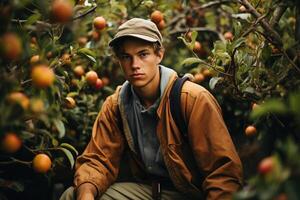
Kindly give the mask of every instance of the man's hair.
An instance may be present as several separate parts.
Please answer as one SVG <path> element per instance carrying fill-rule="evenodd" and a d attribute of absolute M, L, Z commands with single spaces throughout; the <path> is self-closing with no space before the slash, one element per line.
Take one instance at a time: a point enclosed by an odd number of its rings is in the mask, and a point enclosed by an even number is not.
<path fill-rule="evenodd" d="M 119 57 L 120 53 L 122 53 L 120 48 L 124 43 L 125 41 L 129 39 L 140 40 L 148 44 L 153 47 L 154 53 L 158 55 L 161 50 L 164 50 L 163 46 L 158 42 L 151 42 L 147 41 L 137 38 L 129 36 L 126 36 L 121 38 L 112 45 L 112 50 L 115 56 L 118 57 Z"/>

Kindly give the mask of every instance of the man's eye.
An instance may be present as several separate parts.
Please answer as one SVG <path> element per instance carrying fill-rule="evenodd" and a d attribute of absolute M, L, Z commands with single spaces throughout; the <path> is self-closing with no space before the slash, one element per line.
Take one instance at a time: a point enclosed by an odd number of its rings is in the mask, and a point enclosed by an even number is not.
<path fill-rule="evenodd" d="M 140 57 L 145 57 L 149 54 L 147 53 L 142 53 L 141 52 Z"/>

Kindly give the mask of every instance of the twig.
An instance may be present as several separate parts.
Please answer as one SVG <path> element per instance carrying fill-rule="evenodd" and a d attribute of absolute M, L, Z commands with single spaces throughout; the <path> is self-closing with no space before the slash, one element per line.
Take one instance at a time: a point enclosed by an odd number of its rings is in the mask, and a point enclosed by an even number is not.
<path fill-rule="evenodd" d="M 192 8 L 193 10 L 204 9 L 211 7 L 220 5 L 226 3 L 232 3 L 232 0 L 217 0 L 215 1 L 210 1 L 209 3 L 203 4 L 203 5 Z"/>
<path fill-rule="evenodd" d="M 36 24 L 39 25 L 46 26 L 44 27 L 50 28 L 52 25 L 49 23 L 42 21 L 36 21 Z M 11 22 L 16 23 L 20 23 L 20 24 L 28 22 L 27 21 L 27 20 L 13 19 L 11 19 Z"/>
<path fill-rule="evenodd" d="M 272 42 L 275 46 L 280 47 L 284 44 L 282 42 L 280 36 L 270 25 L 265 19 L 262 19 L 260 22 L 261 26 L 265 29 L 265 31 L 269 33 L 273 41 Z M 250 13 L 257 18 L 260 18 L 261 16 L 261 14 L 246 0 L 238 0 L 239 3 L 243 5 L 248 9 L 249 13 Z"/>
<path fill-rule="evenodd" d="M 73 17 L 72 21 L 73 20 L 74 21 L 78 19 L 82 18 L 87 15 L 93 12 L 97 7 L 98 6 L 95 6 L 91 8 L 84 13 L 80 15 Z"/>
<path fill-rule="evenodd" d="M 283 53 L 283 54 L 294 68 L 296 68 L 296 70 L 300 72 L 300 68 L 292 61 L 284 49 L 278 48 L 279 51 Z M 262 35 L 270 42 L 272 42 L 269 37 L 265 34 L 257 30 L 255 30 L 256 32 Z"/>
<path fill-rule="evenodd" d="M 17 159 L 13 157 L 9 157 L 10 161 L 0 161 L 0 165 L 7 165 L 16 164 L 14 163 L 25 165 L 29 167 L 30 167 L 31 163 L 31 161 L 24 161 Z"/>
<path fill-rule="evenodd" d="M 223 41 L 225 41 L 225 39 L 223 35 L 215 30 L 207 28 L 201 27 L 195 27 L 193 28 L 184 28 L 171 31 L 170 30 L 170 35 L 178 33 L 185 33 L 189 31 L 193 31 L 206 32 L 211 32 L 215 34 Z"/>
<path fill-rule="evenodd" d="M 274 27 L 275 23 L 276 25 L 286 10 L 287 8 L 287 6 L 282 5 L 278 5 L 280 6 L 276 8 L 272 17 L 273 18 L 271 18 L 269 23 L 271 27 Z"/>

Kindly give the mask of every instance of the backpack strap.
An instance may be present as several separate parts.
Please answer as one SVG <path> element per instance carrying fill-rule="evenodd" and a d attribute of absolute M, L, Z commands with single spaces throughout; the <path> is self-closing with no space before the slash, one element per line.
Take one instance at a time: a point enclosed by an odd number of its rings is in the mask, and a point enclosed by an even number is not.
<path fill-rule="evenodd" d="M 175 81 L 171 89 L 169 100 L 170 100 L 170 106 L 172 117 L 174 120 L 184 139 L 187 140 L 187 125 L 184 120 L 183 115 L 181 111 L 181 90 L 184 83 L 188 78 L 187 76 L 180 78 L 178 77 Z"/>

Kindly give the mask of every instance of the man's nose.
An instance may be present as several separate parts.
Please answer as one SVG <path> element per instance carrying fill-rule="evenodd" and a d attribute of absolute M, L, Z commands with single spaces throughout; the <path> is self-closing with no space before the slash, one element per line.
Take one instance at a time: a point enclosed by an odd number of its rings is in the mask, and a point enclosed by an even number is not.
<path fill-rule="evenodd" d="M 132 60 L 132 68 L 139 68 L 140 66 L 140 62 L 138 58 L 137 57 L 133 57 Z"/>

